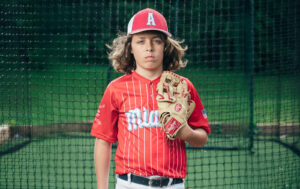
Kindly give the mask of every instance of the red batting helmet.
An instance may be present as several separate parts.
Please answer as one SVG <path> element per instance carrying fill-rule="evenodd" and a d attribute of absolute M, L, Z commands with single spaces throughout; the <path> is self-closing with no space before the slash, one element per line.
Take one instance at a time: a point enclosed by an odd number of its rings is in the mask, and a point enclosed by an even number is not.
<path fill-rule="evenodd" d="M 145 31 L 154 30 L 162 32 L 171 37 L 172 36 L 168 31 L 167 23 L 163 15 L 158 12 L 155 10 L 148 8 L 146 9 L 144 9 L 135 14 L 131 19 L 128 25 L 128 29 L 127 34 L 133 34 Z"/>

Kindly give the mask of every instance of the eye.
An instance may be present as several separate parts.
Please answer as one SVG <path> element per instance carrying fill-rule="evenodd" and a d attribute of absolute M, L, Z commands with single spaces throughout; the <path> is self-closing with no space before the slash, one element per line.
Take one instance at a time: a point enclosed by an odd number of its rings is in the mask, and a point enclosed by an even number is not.
<path fill-rule="evenodd" d="M 160 39 L 154 39 L 154 42 L 158 44 L 161 44 L 162 42 L 162 40 Z"/>

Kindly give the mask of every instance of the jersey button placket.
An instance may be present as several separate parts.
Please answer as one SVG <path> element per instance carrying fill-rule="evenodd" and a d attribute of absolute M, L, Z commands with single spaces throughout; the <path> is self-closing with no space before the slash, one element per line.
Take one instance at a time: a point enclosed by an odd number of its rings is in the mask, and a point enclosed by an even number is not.
<path fill-rule="evenodd" d="M 153 82 L 150 82 L 149 85 L 151 89 L 153 86 Z"/>
<path fill-rule="evenodd" d="M 153 86 L 153 82 L 149 82 L 149 86 L 150 90 L 149 92 L 151 97 L 153 97 L 152 90 Z"/>

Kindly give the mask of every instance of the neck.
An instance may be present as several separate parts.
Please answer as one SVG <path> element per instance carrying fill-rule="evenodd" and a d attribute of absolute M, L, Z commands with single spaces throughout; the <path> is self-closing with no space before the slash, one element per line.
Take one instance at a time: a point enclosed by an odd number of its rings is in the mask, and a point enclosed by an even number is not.
<path fill-rule="evenodd" d="M 160 76 L 162 74 L 163 70 L 159 70 L 153 71 L 144 70 L 136 69 L 135 71 L 140 75 L 150 80 L 153 80 Z"/>

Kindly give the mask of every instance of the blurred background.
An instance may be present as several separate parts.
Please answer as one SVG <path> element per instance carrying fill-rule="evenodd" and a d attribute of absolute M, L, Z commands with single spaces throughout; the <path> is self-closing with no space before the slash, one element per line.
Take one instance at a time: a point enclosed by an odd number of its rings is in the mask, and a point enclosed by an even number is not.
<path fill-rule="evenodd" d="M 136 12 L 147 7 L 156 9 L 164 15 L 168 23 L 169 30 L 177 40 L 183 40 L 188 49 L 184 59 L 188 60 L 188 66 L 176 73 L 189 78 L 195 86 L 206 110 L 212 131 L 207 146 L 203 148 L 192 148 L 188 146 L 188 174 L 186 180 L 186 188 L 300 188 L 300 84 L 299 41 L 299 2 L 291 0 L 201 0 L 116 0 L 1 0 L 0 5 L 0 174 L 0 188 L 96 188 L 96 179 L 93 164 L 93 152 L 94 138 L 88 135 L 103 93 L 108 83 L 122 74 L 115 73 L 107 58 L 108 49 L 105 45 L 111 43 L 118 33 L 125 33 L 130 19 Z M 114 188 L 114 162 L 112 158 L 110 187 Z"/>

